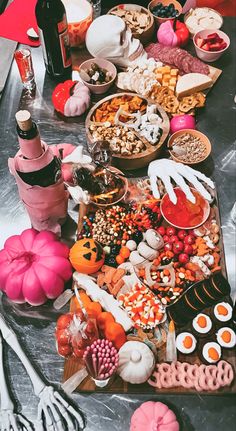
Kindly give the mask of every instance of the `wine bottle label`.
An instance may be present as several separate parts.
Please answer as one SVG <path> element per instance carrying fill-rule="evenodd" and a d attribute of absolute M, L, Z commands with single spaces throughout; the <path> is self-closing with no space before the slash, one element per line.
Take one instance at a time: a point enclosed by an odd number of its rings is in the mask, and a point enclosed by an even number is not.
<path fill-rule="evenodd" d="M 48 58 L 47 52 L 46 50 L 44 37 L 42 29 L 38 28 L 39 32 L 39 36 L 42 48 L 43 56 L 45 64 L 48 66 L 49 63 Z"/>
<path fill-rule="evenodd" d="M 66 18 L 66 14 L 64 14 L 63 18 L 62 22 L 61 20 L 58 24 L 57 23 L 59 36 L 61 51 L 63 64 L 65 68 L 71 66 L 72 62 L 71 60 L 70 49 L 69 36 L 68 31 L 68 27 Z"/>

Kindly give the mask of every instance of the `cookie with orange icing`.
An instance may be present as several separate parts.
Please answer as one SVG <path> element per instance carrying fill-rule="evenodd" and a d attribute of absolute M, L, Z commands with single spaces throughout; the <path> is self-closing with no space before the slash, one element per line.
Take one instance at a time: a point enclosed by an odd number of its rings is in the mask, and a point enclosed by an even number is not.
<path fill-rule="evenodd" d="M 193 319 L 192 324 L 193 332 L 199 337 L 205 337 L 212 333 L 213 331 L 213 324 L 211 319 L 208 315 L 203 313 L 200 313 Z"/>

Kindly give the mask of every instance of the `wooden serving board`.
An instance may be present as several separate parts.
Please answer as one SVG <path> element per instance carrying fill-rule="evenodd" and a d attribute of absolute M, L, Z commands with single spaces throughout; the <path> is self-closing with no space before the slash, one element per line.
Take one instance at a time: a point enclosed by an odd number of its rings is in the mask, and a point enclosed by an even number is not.
<path fill-rule="evenodd" d="M 95 392 L 110 393 L 117 394 L 115 393 L 133 394 L 137 393 L 142 394 L 191 394 L 212 395 L 220 395 L 225 394 L 230 395 L 236 395 L 236 349 L 222 349 L 222 358 L 231 364 L 233 367 L 235 375 L 234 381 L 230 387 L 225 387 L 215 391 L 207 391 L 197 392 L 194 388 L 188 389 L 181 387 L 162 389 L 157 389 L 146 383 L 136 385 L 125 382 L 117 375 L 112 379 L 106 387 L 102 388 L 98 388 L 90 377 L 87 377 L 80 385 L 76 391 L 92 393 Z M 71 358 L 66 360 L 65 359 L 63 381 L 65 381 L 84 366 L 82 360 Z M 200 360 L 196 350 L 193 354 L 187 355 L 178 353 L 178 360 L 182 362 L 187 362 L 193 364 L 201 364 L 201 360 Z M 221 261 L 222 273 L 227 278 L 222 232 L 220 230 L 220 239 L 219 244 L 221 256 Z M 218 202 L 216 191 L 215 193 L 215 204 L 211 206 L 215 209 L 217 225 L 221 226 Z M 156 352 L 158 353 L 157 362 L 161 363 L 165 361 L 165 345 Z M 181 332 L 189 330 L 187 325 L 181 328 Z M 211 307 L 203 311 L 210 315 L 211 311 Z M 231 301 L 231 298 L 226 298 L 226 301 Z M 132 178 L 131 182 L 138 181 L 133 179 Z M 213 341 L 214 334 L 213 333 L 212 338 Z"/>
<path fill-rule="evenodd" d="M 203 92 L 207 93 L 212 87 L 216 82 L 220 76 L 222 72 L 222 70 L 209 65 L 208 64 L 210 71 L 209 77 L 212 79 L 213 83 L 211 87 L 205 91 Z"/>

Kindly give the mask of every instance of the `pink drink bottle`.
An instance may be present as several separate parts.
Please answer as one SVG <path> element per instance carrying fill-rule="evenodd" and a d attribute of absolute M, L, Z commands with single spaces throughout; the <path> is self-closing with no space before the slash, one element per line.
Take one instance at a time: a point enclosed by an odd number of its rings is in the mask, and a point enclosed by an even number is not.
<path fill-rule="evenodd" d="M 59 159 L 54 155 L 47 144 L 41 140 L 36 123 L 32 121 L 29 111 L 18 111 L 16 115 L 18 140 L 20 147 L 14 158 L 9 158 L 8 163 L 11 174 L 15 177 L 20 197 L 24 204 L 30 218 L 32 226 L 37 230 L 50 230 L 60 235 L 61 231 L 61 224 L 65 221 L 67 213 L 68 198 L 68 194 L 65 189 L 61 174 L 61 168 Z"/>

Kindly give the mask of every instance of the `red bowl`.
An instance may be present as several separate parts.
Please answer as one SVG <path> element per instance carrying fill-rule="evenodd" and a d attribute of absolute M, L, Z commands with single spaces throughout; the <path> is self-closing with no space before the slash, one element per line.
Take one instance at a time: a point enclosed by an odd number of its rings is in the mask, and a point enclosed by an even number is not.
<path fill-rule="evenodd" d="M 194 188 L 190 188 L 192 192 L 196 198 L 196 203 L 194 204 L 189 201 L 186 197 L 183 191 L 177 186 L 174 190 L 177 197 L 177 202 L 175 206 L 171 201 L 167 192 L 163 197 L 160 205 L 160 209 L 163 217 L 168 223 L 175 227 L 179 229 L 192 229 L 196 228 L 200 226 L 206 221 L 209 216 L 210 210 L 210 206 L 208 201 Z"/>

